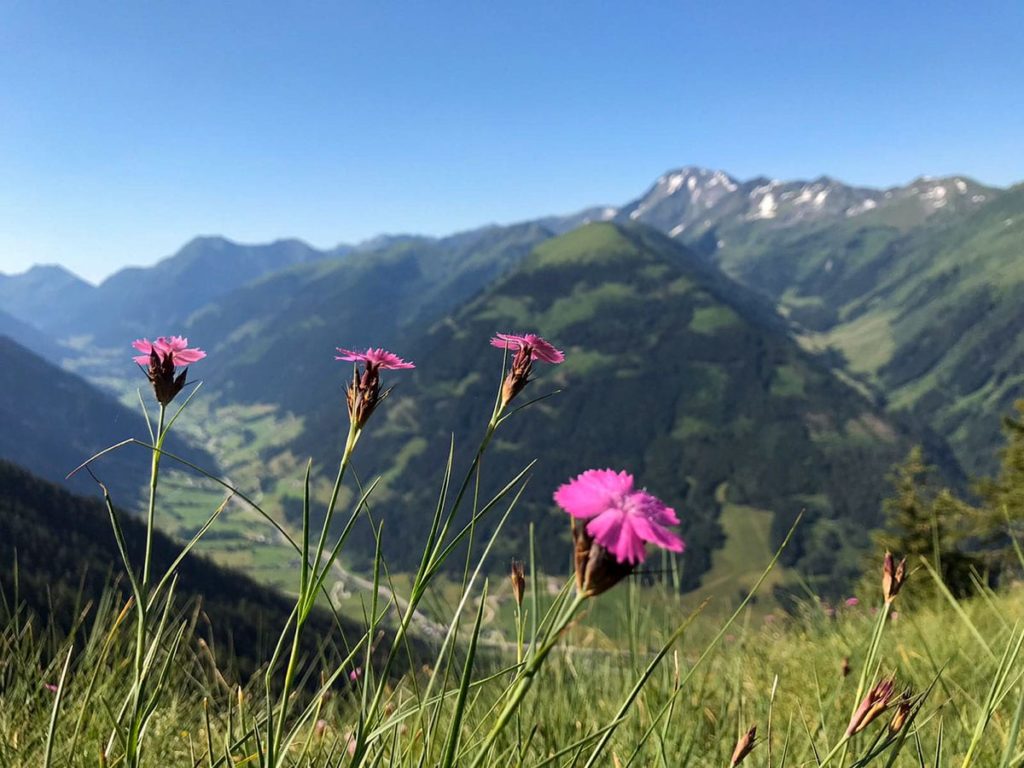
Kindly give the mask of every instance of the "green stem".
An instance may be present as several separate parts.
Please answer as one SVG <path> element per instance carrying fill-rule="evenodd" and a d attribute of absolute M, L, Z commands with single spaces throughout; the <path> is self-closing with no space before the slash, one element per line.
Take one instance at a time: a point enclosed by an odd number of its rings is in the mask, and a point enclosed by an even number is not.
<path fill-rule="evenodd" d="M 842 760 L 845 760 L 845 758 L 850 739 L 850 735 L 844 733 L 843 737 L 821 761 L 817 766 L 817 768 L 824 768 L 838 752 L 842 749 L 843 755 Z"/>
<path fill-rule="evenodd" d="M 151 472 L 147 518 L 145 555 L 141 585 L 144 593 L 149 582 L 151 561 L 152 543 L 154 529 L 156 498 L 161 450 L 164 439 L 164 428 L 166 409 L 165 404 L 160 404 L 155 449 L 152 453 Z"/>
<path fill-rule="evenodd" d="M 318 544 L 316 556 L 313 561 L 311 578 L 303 586 L 304 592 L 299 595 L 295 627 L 281 694 L 275 731 L 266 748 L 271 765 L 279 765 L 284 754 L 274 755 L 282 743 L 292 684 L 297 670 L 300 650 L 300 641 L 305 622 L 314 605 L 316 591 L 315 586 L 318 582 L 317 573 L 333 518 L 341 486 L 351 457 L 361 432 L 353 422 L 350 426 L 336 479 L 327 508 Z M 328 562 L 323 568 L 330 568 L 332 563 Z M 307 558 L 309 552 L 303 552 L 302 557 Z"/>
<path fill-rule="evenodd" d="M 133 670 L 132 707 L 133 712 L 126 747 L 126 763 L 133 768 L 139 764 L 140 755 L 141 725 L 140 720 L 144 696 L 144 664 L 146 645 L 147 608 L 153 538 L 155 525 L 155 512 L 161 450 L 165 434 L 166 405 L 160 403 L 159 408 L 158 423 L 154 448 L 152 452 L 146 527 L 146 534 L 143 569 L 136 601 L 137 623 Z"/>

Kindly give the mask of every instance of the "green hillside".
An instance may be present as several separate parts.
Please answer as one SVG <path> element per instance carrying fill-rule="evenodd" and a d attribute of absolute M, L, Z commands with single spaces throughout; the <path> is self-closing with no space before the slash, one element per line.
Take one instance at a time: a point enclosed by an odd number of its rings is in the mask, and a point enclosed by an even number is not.
<path fill-rule="evenodd" d="M 377 248 L 284 271 L 236 291 L 196 313 L 188 324 L 189 335 L 212 353 L 204 363 L 204 378 L 221 398 L 229 402 L 274 403 L 295 414 L 306 415 L 318 402 L 337 398 L 337 368 L 332 357 L 337 346 L 394 345 L 409 337 L 409 330 L 433 321 L 477 292 L 526 255 L 537 244 L 552 235 L 547 229 L 531 224 L 509 227 L 490 227 L 437 240 L 425 238 L 401 238 Z"/>
<path fill-rule="evenodd" d="M 935 216 L 911 226 L 888 225 L 873 214 L 844 222 L 792 228 L 746 242 L 727 242 L 717 257 L 744 282 L 761 288 L 780 304 L 784 312 L 811 332 L 815 344 L 842 352 L 843 364 L 885 395 L 892 408 L 907 410 L 948 439 L 963 465 L 973 471 L 991 470 L 998 441 L 998 418 L 1024 390 L 1024 318 L 1018 297 L 1024 277 L 1024 187 L 1019 186 L 1002 193 L 976 210 Z"/>
<path fill-rule="evenodd" d="M 54 629 L 66 632 L 85 605 L 95 603 L 123 571 L 106 509 L 100 501 L 75 496 L 0 459 L 0 591 L 9 609 L 16 599 Z M 199 606 L 216 621 L 203 620 L 195 631 L 220 650 L 235 672 L 253 673 L 258 660 L 266 659 L 293 606 L 286 597 L 238 573 L 217 566 L 192 554 L 179 566 L 178 605 L 184 612 Z M 154 539 L 154 565 L 159 574 L 179 555 L 182 544 L 158 532 Z M 130 553 L 140 562 L 146 532 L 142 523 L 122 514 L 121 523 Z M 333 618 L 318 613 L 313 616 L 315 636 L 342 647 L 345 641 Z M 354 625 L 343 624 L 344 635 L 359 636 Z"/>
<path fill-rule="evenodd" d="M 566 350 L 566 364 L 543 370 L 528 395 L 537 396 L 559 387 L 563 393 L 517 416 L 502 429 L 485 461 L 484 493 L 534 458 L 540 459 L 519 515 L 512 521 L 494 562 L 522 552 L 527 519 L 537 523 L 542 560 L 555 568 L 561 564 L 567 527 L 564 515 L 552 511 L 550 492 L 571 475 L 591 467 L 628 467 L 642 483 L 680 509 L 690 547 L 683 559 L 684 583 L 693 587 L 711 564 L 711 551 L 724 541 L 718 518 L 721 504 L 746 504 L 774 511 L 773 542 L 802 507 L 816 520 L 791 558 L 796 564 L 813 562 L 822 579 L 852 575 L 833 572 L 845 559 L 830 554 L 833 547 L 856 549 L 879 520 L 880 479 L 907 444 L 906 432 L 799 348 L 770 308 L 677 243 L 648 228 L 595 223 L 540 245 L 523 263 L 469 303 L 419 336 L 409 335 L 395 348 L 418 363 L 415 371 L 400 377 L 393 398 L 380 409 L 357 453 L 356 468 L 363 475 L 387 473 L 375 506 L 390 531 L 385 541 L 394 568 L 408 567 L 409 543 L 422 535 L 417 522 L 431 510 L 451 431 L 455 432 L 459 459 L 467 460 L 488 419 L 502 355 L 487 344 L 494 331 L 538 331 Z M 334 370 L 334 397 L 317 400 L 294 447 L 298 455 L 312 454 L 322 467 L 336 456 L 344 418 L 341 385 L 348 371 Z M 727 496 L 716 499 L 715 490 L 727 482 Z"/>
<path fill-rule="evenodd" d="M 35 474 L 76 491 L 96 494 L 96 485 L 84 474 L 65 482 L 65 476 L 85 460 L 102 449 L 128 438 L 148 439 L 147 425 L 139 411 L 129 409 L 82 378 L 50 363 L 4 336 L 0 336 L 0 451 L 0 457 L 31 469 Z M 107 455 L 95 463 L 94 469 L 118 501 L 130 507 L 140 497 L 148 481 L 149 458 L 142 450 L 126 449 Z M 215 464 L 205 451 L 190 446 L 172 435 L 166 448 L 209 466 Z"/>

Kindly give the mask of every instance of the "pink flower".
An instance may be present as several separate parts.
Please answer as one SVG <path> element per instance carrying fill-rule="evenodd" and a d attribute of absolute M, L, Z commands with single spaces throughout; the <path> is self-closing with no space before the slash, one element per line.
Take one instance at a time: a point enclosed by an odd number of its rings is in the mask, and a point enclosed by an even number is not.
<path fill-rule="evenodd" d="M 361 666 L 355 668 L 349 672 L 349 678 L 350 682 L 355 683 L 361 678 L 363 670 Z"/>
<path fill-rule="evenodd" d="M 368 370 L 386 369 L 391 370 L 416 368 L 413 363 L 404 361 L 396 355 L 381 348 L 368 348 L 365 352 L 361 352 L 340 348 L 336 348 L 342 355 L 335 358 L 337 360 L 352 362 L 363 362 Z"/>
<path fill-rule="evenodd" d="M 164 363 L 170 357 L 172 366 L 188 365 L 204 358 L 206 354 L 203 350 L 196 348 L 188 348 L 188 339 L 178 336 L 169 337 L 159 337 L 153 343 L 146 339 L 137 340 L 131 345 L 142 354 L 134 357 L 134 361 L 144 367 L 149 366 L 151 359 L 151 355 L 155 352 L 160 363 Z"/>
<path fill-rule="evenodd" d="M 156 338 L 152 343 L 147 339 L 140 339 L 133 342 L 132 346 L 142 354 L 133 357 L 134 362 L 145 368 L 146 374 L 152 385 L 158 402 L 165 406 L 170 403 L 186 384 L 188 365 L 204 358 L 207 354 L 199 348 L 188 348 L 188 339 L 178 336 Z M 180 372 L 176 372 L 176 366 L 184 366 Z"/>
<path fill-rule="evenodd" d="M 513 351 L 523 351 L 532 360 L 539 360 L 552 364 L 561 364 L 565 358 L 564 353 L 556 348 L 546 340 L 535 334 L 530 333 L 522 335 L 498 333 L 490 342 L 492 346 Z"/>
<path fill-rule="evenodd" d="M 336 348 L 341 355 L 334 359 L 351 362 L 363 363 L 363 370 L 361 374 L 354 371 L 353 379 L 346 392 L 347 403 L 350 419 L 357 429 L 362 429 L 377 406 L 388 395 L 389 389 L 381 393 L 379 370 L 384 369 L 411 369 L 415 367 L 413 363 L 404 361 L 396 355 L 381 348 L 368 348 L 364 353 L 343 348 Z"/>
<path fill-rule="evenodd" d="M 850 597 L 845 600 L 845 605 L 848 607 L 854 607 L 858 606 L 860 601 L 857 597 Z"/>
<path fill-rule="evenodd" d="M 586 471 L 557 489 L 554 495 L 555 502 L 573 517 L 590 520 L 585 530 L 596 542 L 613 554 L 618 562 L 634 564 L 643 562 L 645 555 L 645 543 L 650 542 L 674 552 L 683 552 L 684 541 L 664 527 L 679 524 L 675 511 L 644 490 L 634 490 L 634 477 L 625 471 L 619 472 L 606 469 Z"/>
<path fill-rule="evenodd" d="M 498 333 L 490 342 L 492 346 L 516 352 L 503 385 L 501 407 L 504 408 L 531 381 L 532 365 L 533 361 L 538 359 L 551 364 L 558 364 L 564 361 L 565 355 L 544 339 L 534 334 L 519 335 Z"/>
<path fill-rule="evenodd" d="M 50 683 L 44 683 L 44 688 L 48 691 L 52 693 L 57 693 L 59 689 L 58 686 Z"/>

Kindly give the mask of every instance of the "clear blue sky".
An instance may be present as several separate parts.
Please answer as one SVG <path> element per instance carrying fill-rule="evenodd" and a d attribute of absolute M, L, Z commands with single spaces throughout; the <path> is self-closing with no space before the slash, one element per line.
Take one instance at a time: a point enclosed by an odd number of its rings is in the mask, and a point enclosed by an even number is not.
<path fill-rule="evenodd" d="M 922 174 L 964 173 L 1001 186 L 1024 178 L 1024 2 L 589 2 L 249 2 L 61 2 L 0 0 L 0 271 L 19 271 L 34 262 L 59 262 L 94 280 L 125 264 L 151 264 L 197 234 L 221 234 L 247 243 L 294 235 L 324 247 L 389 231 L 443 233 L 491 222 L 508 222 L 600 203 L 620 204 L 641 193 L 664 170 L 689 163 L 721 168 L 739 176 L 811 177 L 826 173 L 854 183 L 889 186 Z"/>

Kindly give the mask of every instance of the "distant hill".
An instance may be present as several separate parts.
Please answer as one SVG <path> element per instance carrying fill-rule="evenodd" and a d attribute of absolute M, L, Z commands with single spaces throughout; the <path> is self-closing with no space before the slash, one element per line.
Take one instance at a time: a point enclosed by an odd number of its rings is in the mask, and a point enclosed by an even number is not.
<path fill-rule="evenodd" d="M 56 275 L 53 268 L 35 268 L 24 275 L 0 278 L 0 308 L 59 338 L 90 337 L 92 344 L 117 345 L 140 336 L 152 336 L 167 332 L 168 326 L 180 324 L 195 310 L 245 284 L 271 273 L 299 264 L 339 255 L 347 250 L 320 251 L 298 240 L 282 240 L 260 245 L 243 245 L 221 237 L 196 237 L 175 254 L 150 267 L 131 267 L 120 270 L 94 288 L 64 271 Z"/>
<path fill-rule="evenodd" d="M 385 473 L 386 483 L 374 506 L 389 528 L 385 543 L 394 568 L 408 567 L 412 539 L 421 535 L 420 522 L 432 506 L 451 430 L 455 432 L 464 466 L 488 419 L 501 363 L 501 352 L 487 345 L 494 331 L 537 331 L 565 349 L 568 362 L 554 369 L 537 363 L 541 379 L 526 392 L 533 397 L 560 386 L 565 392 L 515 418 L 501 433 L 486 460 L 485 492 L 534 458 L 540 459 L 521 510 L 510 522 L 492 562 L 523 553 L 527 519 L 537 524 L 542 557 L 547 567 L 560 567 L 567 553 L 567 522 L 549 501 L 554 488 L 570 476 L 590 467 L 630 468 L 642 483 L 680 509 L 689 548 L 683 559 L 687 585 L 694 586 L 709 565 L 710 551 L 723 541 L 717 520 L 722 503 L 741 503 L 773 510 L 777 537 L 804 506 L 819 523 L 808 525 L 794 558 L 821 577 L 846 578 L 844 558 L 829 554 L 836 543 L 856 549 L 880 520 L 881 477 L 915 437 L 798 347 L 772 309 L 681 245 L 647 227 L 592 224 L 540 245 L 524 261 L 448 317 L 418 335 L 408 335 L 395 350 L 416 360 L 416 371 L 388 377 L 396 386 L 394 397 L 381 408 L 359 448 L 356 466 L 363 474 Z M 335 393 L 311 400 L 303 434 L 293 447 L 299 455 L 312 454 L 323 467 L 336 455 L 344 417 L 341 387 L 348 370 L 336 370 L 329 380 Z"/>
<path fill-rule="evenodd" d="M 24 322 L 39 328 L 52 328 L 53 319 L 62 317 L 88 300 L 95 290 L 93 286 L 59 265 L 37 265 L 22 273 L 13 275 L 0 274 L 0 309 Z"/>
<path fill-rule="evenodd" d="M 100 501 L 75 496 L 0 459 L 0 588 L 8 602 L 14 598 L 14 569 L 17 564 L 18 597 L 37 615 L 67 629 L 76 613 L 87 601 L 95 601 L 123 570 L 106 509 Z M 293 606 L 287 598 L 239 574 L 223 569 L 196 555 L 190 555 L 179 568 L 178 604 L 182 609 L 198 600 L 213 623 L 201 622 L 197 631 L 225 651 L 218 658 L 231 659 L 237 655 L 249 675 L 272 654 L 273 645 Z M 333 619 L 315 612 L 309 630 L 311 651 L 318 643 L 331 642 L 339 647 L 359 636 L 355 625 L 343 623 L 344 636 L 340 636 Z M 162 573 L 179 553 L 182 545 L 159 533 L 154 536 L 153 562 L 156 573 Z M 144 525 L 124 514 L 121 521 L 130 554 L 139 562 L 145 539 Z"/>
<path fill-rule="evenodd" d="M 553 236 L 550 231 L 533 224 L 505 227 L 489 227 L 440 239 L 406 238 L 380 243 L 380 248 L 285 270 L 234 292 L 192 316 L 186 329 L 190 337 L 212 352 L 205 362 L 203 376 L 209 385 L 209 391 L 234 402 L 274 402 L 295 413 L 305 416 L 320 403 L 336 401 L 338 368 L 333 358 L 337 346 L 395 345 L 458 306 L 524 258 L 535 245 Z"/>
<path fill-rule="evenodd" d="M 833 257 L 829 274 L 797 284 L 782 303 L 833 308 L 810 327 L 820 330 L 819 342 L 839 348 L 851 368 L 885 393 L 892 408 L 908 410 L 946 436 L 966 467 L 975 472 L 987 472 L 995 467 L 995 449 L 1000 445 L 999 417 L 1009 411 L 1014 400 L 1024 396 L 1024 308 L 1019 297 L 1024 286 L 1024 186 L 1017 186 L 983 207 L 947 218 L 872 247 L 850 247 L 844 255 Z"/>
<path fill-rule="evenodd" d="M 885 399 L 890 409 L 905 411 L 949 440 L 963 465 L 973 472 L 991 471 L 999 442 L 998 419 L 1024 391 L 1024 350 L 1020 343 L 1024 314 L 1016 295 L 1024 279 L 1024 186 L 995 191 L 963 177 L 918 180 L 904 188 L 862 191 L 861 202 L 850 205 L 854 191 L 820 181 L 799 187 L 776 185 L 777 200 L 788 205 L 775 218 L 753 215 L 749 207 L 724 215 L 727 198 L 712 205 L 713 225 L 675 233 L 736 278 L 777 305 L 783 314 L 804 329 L 814 346 L 831 347 L 841 354 L 834 364 L 853 373 Z M 633 208 L 641 220 L 655 219 L 668 228 L 675 219 L 665 218 L 671 198 L 652 193 Z M 832 213 L 824 211 L 829 200 L 842 200 Z M 656 188 L 674 183 L 671 175 Z M 797 214 L 800 205 L 812 210 Z"/>
<path fill-rule="evenodd" d="M 105 447 L 130 437 L 148 441 L 148 431 L 140 412 L 130 410 L 85 380 L 43 359 L 4 336 L 0 336 L 0 444 L 0 457 L 31 469 L 41 477 L 79 492 L 96 494 L 96 484 L 84 474 L 65 482 L 64 477 L 82 462 Z M 129 508 L 140 496 L 149 478 L 149 457 L 143 449 L 127 447 L 96 461 L 95 472 L 108 486 L 116 501 Z M 212 466 L 214 461 L 201 450 L 185 445 L 171 433 L 166 446 L 169 451 L 183 454 Z"/>
<path fill-rule="evenodd" d="M 53 363 L 59 364 L 66 358 L 72 356 L 72 351 L 61 345 L 34 326 L 22 321 L 10 314 L 0 310 L 0 336 L 5 336 Z"/>

